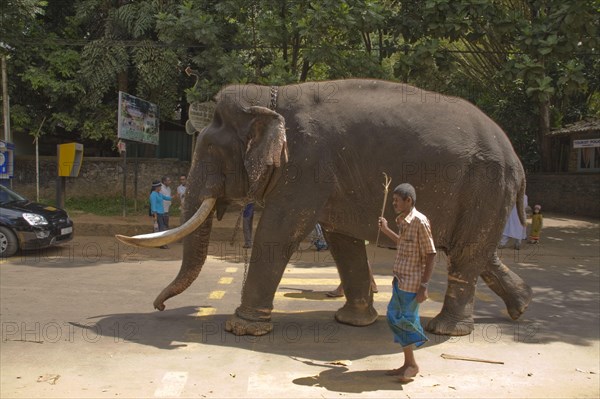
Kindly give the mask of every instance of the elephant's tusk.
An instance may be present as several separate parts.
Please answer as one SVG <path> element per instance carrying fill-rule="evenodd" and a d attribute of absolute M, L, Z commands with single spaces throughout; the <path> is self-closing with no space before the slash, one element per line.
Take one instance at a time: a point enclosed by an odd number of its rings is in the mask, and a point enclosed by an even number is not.
<path fill-rule="evenodd" d="M 118 240 L 126 244 L 143 247 L 158 247 L 172 243 L 180 240 L 194 231 L 204 222 L 213 209 L 216 202 L 216 198 L 207 198 L 202 203 L 200 207 L 192 217 L 187 222 L 180 226 L 170 230 L 134 236 L 132 237 L 121 235 L 114 235 Z"/>

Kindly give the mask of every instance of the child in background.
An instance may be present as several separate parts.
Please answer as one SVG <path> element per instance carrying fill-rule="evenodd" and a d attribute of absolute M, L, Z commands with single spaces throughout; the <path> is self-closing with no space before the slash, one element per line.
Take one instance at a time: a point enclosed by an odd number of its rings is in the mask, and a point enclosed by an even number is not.
<path fill-rule="evenodd" d="M 543 217 L 541 213 L 541 205 L 535 205 L 533 209 L 532 222 L 531 233 L 530 231 L 529 242 L 531 244 L 535 244 L 539 243 L 540 234 L 543 226 Z"/>

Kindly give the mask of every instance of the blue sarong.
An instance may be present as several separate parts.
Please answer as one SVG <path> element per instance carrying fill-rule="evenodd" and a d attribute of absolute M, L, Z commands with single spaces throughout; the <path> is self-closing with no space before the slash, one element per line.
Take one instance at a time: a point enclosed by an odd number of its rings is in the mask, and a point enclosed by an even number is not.
<path fill-rule="evenodd" d="M 414 344 L 418 347 L 424 344 L 428 339 L 424 332 L 420 322 L 419 313 L 419 304 L 416 299 L 416 293 L 407 292 L 399 289 L 397 279 L 393 279 L 393 293 L 387 311 L 387 318 L 388 324 L 394 335 L 394 342 L 398 343 L 403 347 Z"/>

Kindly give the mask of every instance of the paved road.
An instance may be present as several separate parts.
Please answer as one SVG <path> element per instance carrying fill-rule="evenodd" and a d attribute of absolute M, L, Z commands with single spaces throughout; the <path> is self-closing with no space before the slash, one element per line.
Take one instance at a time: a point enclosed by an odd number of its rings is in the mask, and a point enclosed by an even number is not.
<path fill-rule="evenodd" d="M 299 251 L 287 269 L 276 296 L 273 333 L 259 338 L 237 337 L 224 332 L 222 325 L 238 304 L 244 273 L 244 251 L 239 247 L 220 242 L 211 245 L 211 255 L 197 281 L 186 292 L 168 301 L 164 313 L 152 310 L 152 300 L 179 270 L 180 243 L 167 250 L 153 249 L 136 250 L 121 246 L 109 237 L 80 237 L 65 246 L 37 253 L 29 253 L 3 262 L 0 267 L 2 341 L 0 355 L 0 397 L 338 397 L 597 397 L 599 393 L 599 227 L 597 222 L 547 218 L 544 242 L 539 246 L 529 246 L 521 251 L 503 250 L 503 259 L 533 286 L 536 297 L 522 321 L 510 322 L 500 300 L 481 284 L 476 304 L 476 332 L 466 337 L 450 338 L 430 335 L 430 342 L 415 353 L 422 366 L 421 374 L 411 384 L 401 385 L 383 374 L 385 370 L 399 366 L 402 359 L 383 318 L 390 293 L 390 267 L 395 251 L 379 249 L 369 252 L 380 291 L 375 297 L 380 320 L 370 327 L 356 328 L 334 323 L 333 312 L 343 304 L 342 299 L 327 299 L 323 293 L 337 286 L 338 276 L 328 252 Z M 439 255 L 431 289 L 432 298 L 423 305 L 422 316 L 424 324 L 440 310 L 445 284 L 444 257 Z M 442 353 L 503 362 L 498 364 L 442 359 Z"/>

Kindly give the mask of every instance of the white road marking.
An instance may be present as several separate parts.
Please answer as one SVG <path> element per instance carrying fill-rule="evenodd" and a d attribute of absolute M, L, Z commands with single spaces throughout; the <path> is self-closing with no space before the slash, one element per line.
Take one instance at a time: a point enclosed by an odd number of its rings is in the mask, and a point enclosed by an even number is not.
<path fill-rule="evenodd" d="M 154 392 L 154 397 L 179 397 L 182 393 L 188 378 L 188 372 L 167 372 L 164 376 L 161 382 L 162 385 Z"/>

